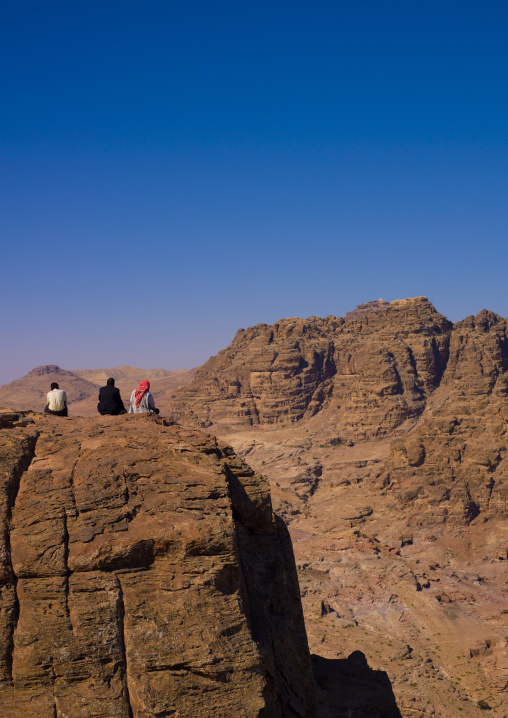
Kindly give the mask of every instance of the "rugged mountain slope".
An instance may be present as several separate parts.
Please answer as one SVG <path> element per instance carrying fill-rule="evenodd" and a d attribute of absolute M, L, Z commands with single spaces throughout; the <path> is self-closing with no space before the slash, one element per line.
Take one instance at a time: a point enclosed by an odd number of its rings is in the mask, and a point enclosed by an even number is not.
<path fill-rule="evenodd" d="M 272 424 L 286 425 L 312 416 L 332 405 L 337 429 L 347 438 L 368 438 L 386 435 L 406 420 L 419 416 L 425 407 L 426 399 L 439 383 L 448 355 L 451 323 L 436 311 L 425 298 L 419 298 L 394 302 L 376 311 L 363 313 L 349 321 L 336 317 L 282 320 L 271 326 L 262 324 L 238 332 L 231 345 L 209 360 L 198 370 L 192 383 L 177 393 L 173 403 L 175 415 L 187 422 L 205 425 L 215 423 L 236 428 Z"/>
<path fill-rule="evenodd" d="M 239 332 L 232 345 L 204 365 L 190 385 L 178 392 L 173 406 L 183 421 L 208 424 L 230 442 L 238 453 L 270 478 L 275 506 L 289 524 L 299 568 L 305 616 L 311 650 L 339 662 L 357 648 L 365 654 L 370 666 L 388 671 L 403 716 L 483 716 L 481 705 L 491 705 L 493 715 L 508 716 L 507 477 L 508 416 L 507 389 L 508 348 L 506 320 L 486 310 L 452 326 L 424 297 L 373 307 L 346 321 L 340 318 L 283 320 L 269 328 L 263 325 Z"/>
<path fill-rule="evenodd" d="M 456 324 L 451 336 L 449 360 L 440 385 L 433 394 L 416 428 L 406 436 L 393 443 L 391 453 L 392 478 L 405 490 L 404 501 L 416 511 L 411 521 L 424 525 L 433 525 L 451 521 L 456 525 L 469 523 L 481 515 L 482 520 L 496 516 L 507 517 L 508 485 L 507 423 L 508 419 L 508 345 L 506 321 L 492 312 L 485 311 Z"/>
<path fill-rule="evenodd" d="M 314 689 L 293 555 L 285 525 L 272 514 L 268 483 L 213 438 L 146 415 L 87 419 L 63 419 L 34 415 L 35 424 L 7 416 L 0 431 L 0 569 L 0 715 L 4 718 L 62 718 L 66 716 L 140 718 L 169 716 L 218 718 L 315 716 Z"/>

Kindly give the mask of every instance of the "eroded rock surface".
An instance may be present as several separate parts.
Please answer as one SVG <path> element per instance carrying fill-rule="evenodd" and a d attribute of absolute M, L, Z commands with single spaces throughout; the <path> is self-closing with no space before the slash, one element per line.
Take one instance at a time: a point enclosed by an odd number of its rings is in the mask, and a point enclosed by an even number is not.
<path fill-rule="evenodd" d="M 456 324 L 451 336 L 449 360 L 441 382 L 429 401 L 426 410 L 414 430 L 391 445 L 392 478 L 402 489 L 401 500 L 411 505 L 415 513 L 412 522 L 422 525 L 442 524 L 450 521 L 455 524 L 468 524 L 481 514 L 481 521 L 495 516 L 506 517 L 508 507 L 508 462 L 506 433 L 508 417 L 508 345 L 506 320 L 491 312 L 484 311 L 475 317 L 470 317 Z"/>
<path fill-rule="evenodd" d="M 345 316 L 346 322 L 358 319 L 362 315 L 388 306 L 389 302 L 383 299 L 379 299 L 360 304 L 353 310 L 347 312 Z"/>
<path fill-rule="evenodd" d="M 347 321 L 336 317 L 282 320 L 270 326 L 262 324 L 238 332 L 232 344 L 207 362 L 197 372 L 191 384 L 177 392 L 173 402 L 173 412 L 183 421 L 204 426 L 214 423 L 237 429 L 259 425 L 286 425 L 312 417 L 327 407 L 333 407 L 337 431 L 352 439 L 384 436 L 408 419 L 418 417 L 424 409 L 428 395 L 438 385 L 448 357 L 451 323 L 434 309 L 425 297 L 396 301 Z"/>
<path fill-rule="evenodd" d="M 182 429 L 164 420 L 144 415 L 90 419 L 64 419 L 34 415 L 30 423 L 10 414 L 0 432 L 0 715 L 4 718 L 138 718 L 189 717 L 311 717 L 314 713 L 314 688 L 292 549 L 284 524 L 273 516 L 268 483 L 228 449 L 199 431 Z"/>
<path fill-rule="evenodd" d="M 374 307 L 343 320 L 336 317 L 283 320 L 270 327 L 260 325 L 238 333 L 232 345 L 205 364 L 189 387 L 179 392 L 174 406 L 185 421 L 208 424 L 254 467 L 270 477 L 274 507 L 289 525 L 298 566 L 307 631 L 312 652 L 320 655 L 317 674 L 320 700 L 332 667 L 350 670 L 349 657 L 358 650 L 367 658 L 369 669 L 388 673 L 403 718 L 481 716 L 489 705 L 493 716 L 508 716 L 508 388 L 508 345 L 506 320 L 487 310 L 453 325 L 422 297 Z M 332 690 L 343 716 L 384 715 L 372 689 L 372 703 L 360 706 L 353 692 Z M 321 706 L 323 716 L 333 715 L 328 696 Z"/>

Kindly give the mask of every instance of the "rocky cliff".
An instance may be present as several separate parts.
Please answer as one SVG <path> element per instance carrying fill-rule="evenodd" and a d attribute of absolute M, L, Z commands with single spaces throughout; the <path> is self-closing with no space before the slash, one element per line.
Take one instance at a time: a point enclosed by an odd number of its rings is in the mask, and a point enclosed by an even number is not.
<path fill-rule="evenodd" d="M 165 420 L 143 415 L 89 419 L 60 419 L 36 414 L 30 419 L 4 414 L 0 431 L 0 711 L 2 718 L 80 718 L 247 717 L 277 718 L 315 715 L 314 688 L 293 554 L 285 525 L 273 515 L 268 484 L 225 446 L 198 431 L 179 428 Z"/>
<path fill-rule="evenodd" d="M 401 501 L 415 504 L 419 523 L 441 522 L 451 515 L 455 522 L 470 522 L 482 509 L 489 514 L 506 511 L 508 492 L 505 431 L 508 417 L 508 345 L 506 320 L 486 310 L 453 326 L 423 297 L 364 309 L 346 322 L 338 318 L 281 321 L 271 327 L 260 325 L 238 334 L 230 346 L 208 361 L 197 373 L 194 382 L 177 393 L 174 402 L 175 415 L 184 421 L 205 425 L 213 422 L 224 431 L 265 425 L 286 426 L 320 415 L 336 443 L 400 436 L 391 446 L 390 481 L 401 488 Z"/>
<path fill-rule="evenodd" d="M 190 385 L 177 393 L 173 402 L 173 411 L 181 420 L 205 426 L 216 423 L 237 429 L 255 425 L 285 425 L 309 418 L 332 405 L 337 429 L 350 438 L 367 438 L 384 436 L 406 420 L 417 417 L 422 413 L 429 395 L 439 383 L 447 362 L 452 324 L 423 297 L 374 307 L 378 310 L 362 312 L 346 321 L 336 317 L 282 320 L 271 326 L 262 324 L 238 332 L 231 345 L 212 358 L 199 369 Z"/>
<path fill-rule="evenodd" d="M 470 317 L 456 324 L 450 336 L 449 358 L 439 386 L 428 401 L 426 409 L 414 430 L 394 443 L 391 450 L 392 478 L 405 490 L 400 500 L 410 502 L 415 512 L 412 521 L 427 525 L 451 521 L 455 524 L 471 523 L 481 513 L 483 521 L 496 515 L 506 516 L 508 507 L 508 466 L 506 440 L 508 413 L 508 345 L 506 321 L 492 312 L 483 311 L 475 317 Z"/>
<path fill-rule="evenodd" d="M 498 716 L 508 716 L 508 553 L 507 513 L 508 505 L 508 345 L 506 320 L 487 310 L 453 325 L 423 297 L 364 305 L 346 318 L 283 319 L 272 326 L 260 325 L 238 333 L 231 345 L 205 364 L 188 387 L 178 392 L 173 403 L 177 414 L 185 422 L 212 426 L 247 461 L 270 478 L 275 509 L 288 522 L 299 570 L 305 618 L 311 650 L 338 664 L 359 649 L 373 668 L 388 672 L 403 717 L 480 716 L 490 706 Z M 338 699 L 344 715 L 383 715 L 383 709 L 375 697 L 342 693 Z"/>

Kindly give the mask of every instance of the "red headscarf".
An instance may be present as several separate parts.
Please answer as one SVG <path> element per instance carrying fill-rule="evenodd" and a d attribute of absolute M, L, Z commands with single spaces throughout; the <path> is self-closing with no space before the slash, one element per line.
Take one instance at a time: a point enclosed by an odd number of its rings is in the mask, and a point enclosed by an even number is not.
<path fill-rule="evenodd" d="M 135 391 L 135 403 L 137 409 L 140 404 L 141 400 L 145 393 L 149 391 L 150 387 L 150 383 L 148 380 L 140 381 L 139 387 Z"/>

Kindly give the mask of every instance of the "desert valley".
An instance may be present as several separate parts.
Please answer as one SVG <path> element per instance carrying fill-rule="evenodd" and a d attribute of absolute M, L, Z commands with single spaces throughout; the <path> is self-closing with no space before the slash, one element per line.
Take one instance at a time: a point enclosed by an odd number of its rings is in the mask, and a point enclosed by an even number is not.
<path fill-rule="evenodd" d="M 370 302 L 341 317 L 292 318 L 239 330 L 231 344 L 199 368 L 176 371 L 127 367 L 69 370 L 47 364 L 0 388 L 2 477 L 2 534 L 0 714 L 5 718 L 29 715 L 38 701 L 41 718 L 117 716 L 132 718 L 176 716 L 305 716 L 316 718 L 508 716 L 508 328 L 506 319 L 486 310 L 453 324 L 424 297 Z M 98 388 L 114 376 L 125 403 L 140 379 L 149 379 L 161 417 L 99 417 L 96 410 Z M 69 420 L 41 415 L 51 381 L 57 381 L 69 397 Z"/>

